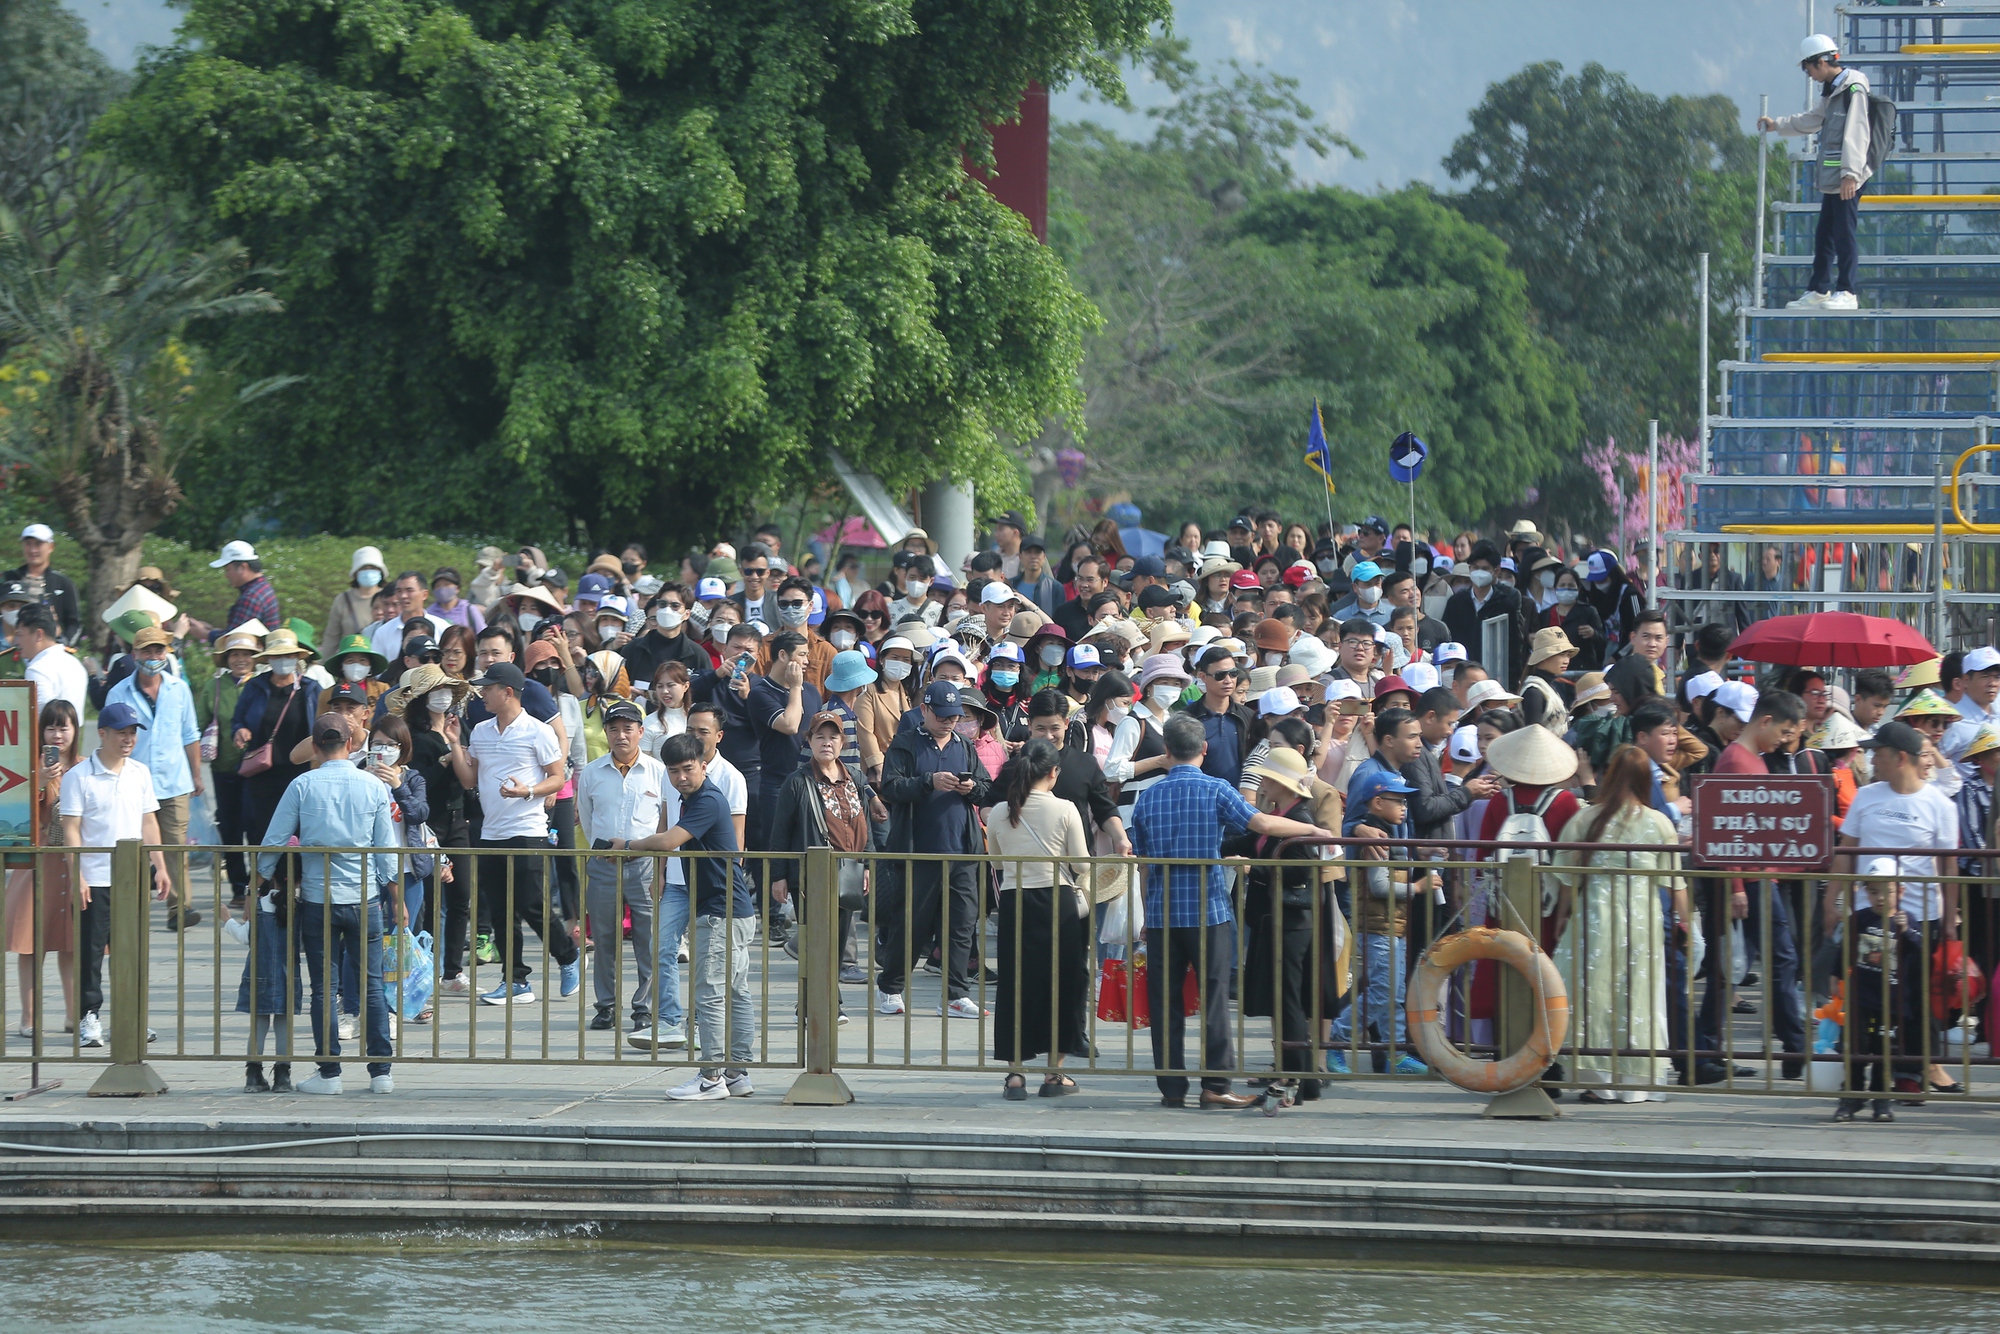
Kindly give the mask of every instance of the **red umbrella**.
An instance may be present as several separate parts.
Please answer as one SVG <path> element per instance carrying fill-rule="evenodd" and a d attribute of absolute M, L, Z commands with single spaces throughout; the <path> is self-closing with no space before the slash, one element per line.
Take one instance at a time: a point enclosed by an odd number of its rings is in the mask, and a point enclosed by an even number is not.
<path fill-rule="evenodd" d="M 1919 632 L 1899 620 L 1850 612 L 1818 612 L 1775 617 L 1759 622 L 1737 638 L 1730 648 L 1731 655 L 1754 661 L 1797 666 L 1866 668 L 1925 662 L 1941 655 Z"/>

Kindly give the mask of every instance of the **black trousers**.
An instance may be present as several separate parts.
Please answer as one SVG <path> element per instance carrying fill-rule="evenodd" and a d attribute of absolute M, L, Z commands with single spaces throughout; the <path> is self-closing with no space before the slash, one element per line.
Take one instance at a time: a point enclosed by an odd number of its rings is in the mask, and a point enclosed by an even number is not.
<path fill-rule="evenodd" d="M 907 969 L 914 960 L 905 956 L 937 939 L 944 927 L 944 871 L 949 868 L 949 938 L 943 953 L 947 1000 L 969 997 L 968 968 L 978 916 L 977 879 L 981 868 L 970 862 L 924 862 L 902 863 L 886 860 L 880 864 L 887 884 L 875 907 L 881 954 L 878 987 L 885 994 L 901 994 L 905 989 Z M 905 869 L 912 872 L 907 926 L 903 889 Z"/>
<path fill-rule="evenodd" d="M 1858 190 L 1854 199 L 1843 200 L 1837 192 L 1822 194 L 1821 210 L 1816 228 L 1814 260 L 1808 285 L 1810 290 L 1818 292 L 1853 292 L 1858 252 L 1858 207 L 1862 191 Z"/>
<path fill-rule="evenodd" d="M 220 842 L 239 846 L 245 842 L 246 823 L 244 781 L 237 773 L 212 770 L 215 816 Z M 249 879 L 246 863 L 242 852 L 224 853 L 226 875 L 234 897 L 246 896 Z"/>
<path fill-rule="evenodd" d="M 529 835 L 499 840 L 480 839 L 477 846 L 484 850 L 476 859 L 481 898 L 487 905 L 494 922 L 509 921 L 502 963 L 509 981 L 526 983 L 532 971 L 522 959 L 523 939 L 521 928 L 524 922 L 534 930 L 557 965 L 567 966 L 576 960 L 577 948 L 557 910 L 545 914 L 543 870 L 547 856 L 522 855 L 546 849 L 546 840 Z M 513 914 L 508 921 L 508 865 L 513 867 Z"/>
<path fill-rule="evenodd" d="M 1155 1068 L 1162 1071 L 1186 1069 L 1183 977 L 1190 967 L 1201 977 L 1202 1069 L 1229 1069 L 1234 1063 L 1228 999 L 1230 975 L 1234 961 L 1234 923 L 1227 922 L 1203 927 L 1146 928 L 1146 937 L 1152 1051 Z M 1187 1077 L 1162 1073 L 1155 1080 L 1164 1098 L 1185 1098 L 1190 1085 Z M 1228 1076 L 1204 1076 L 1202 1089 L 1225 1094 L 1232 1087 Z"/>
<path fill-rule="evenodd" d="M 554 857 L 549 859 L 554 865 L 554 883 L 559 911 L 566 922 L 577 922 L 581 916 L 578 869 L 580 861 L 573 857 Z M 556 834 L 556 848 L 574 849 L 577 816 L 575 797 L 559 799 L 550 809 L 549 819 Z"/>
<path fill-rule="evenodd" d="M 427 882 L 425 904 L 426 925 L 434 931 L 436 946 L 442 951 L 441 964 L 442 976 L 448 979 L 462 972 L 473 910 L 470 890 L 472 869 L 464 864 L 462 856 L 454 869 L 451 883 L 441 883 L 441 874 L 435 870 Z M 470 831 L 462 813 L 446 813 L 441 818 L 434 816 L 433 830 L 442 848 L 470 846 Z"/>
<path fill-rule="evenodd" d="M 102 969 L 103 957 L 109 942 L 109 899 L 111 891 L 108 886 L 92 886 L 89 890 L 90 904 L 80 910 L 78 918 L 78 961 L 79 1015 L 99 1012 L 103 1002 Z"/>

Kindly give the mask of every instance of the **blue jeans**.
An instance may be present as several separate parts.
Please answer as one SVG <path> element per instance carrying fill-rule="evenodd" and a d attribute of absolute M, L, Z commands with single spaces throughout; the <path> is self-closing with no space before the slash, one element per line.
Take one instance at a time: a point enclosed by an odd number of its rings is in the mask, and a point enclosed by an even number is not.
<path fill-rule="evenodd" d="M 689 923 L 692 903 L 686 884 L 667 883 L 663 886 L 654 924 L 657 947 L 654 995 L 660 1029 L 686 1028 L 686 1018 L 681 987 L 681 966 L 678 959 L 680 945 Z"/>
<path fill-rule="evenodd" d="M 1405 940 L 1401 937 L 1368 934 L 1359 936 L 1366 984 L 1365 1001 L 1367 1020 L 1378 1040 L 1402 1045 L 1407 1041 L 1406 1018 L 1402 1002 L 1405 967 Z M 1351 1036 L 1356 1007 L 1350 1004 L 1334 1022 L 1332 1032 L 1334 1042 L 1348 1042 Z M 1394 1061 L 1396 1053 L 1390 1052 L 1390 1062 Z"/>
<path fill-rule="evenodd" d="M 367 981 L 365 999 L 366 1053 L 383 1059 L 370 1061 L 367 1068 L 370 1076 L 390 1074 L 388 1058 L 393 1051 L 383 980 L 382 917 L 380 901 L 372 900 L 364 906 L 355 904 L 333 905 L 329 911 L 323 903 L 301 901 L 293 910 L 298 914 L 299 936 L 311 979 L 311 1013 L 315 1050 L 331 1058 L 318 1061 L 319 1072 L 330 1079 L 341 1074 L 338 1028 L 328 1024 L 326 1012 L 327 987 L 323 972 L 329 951 L 338 977 L 352 966 L 358 976 L 365 923 Z M 332 931 L 331 948 L 324 934 L 329 918 Z"/>

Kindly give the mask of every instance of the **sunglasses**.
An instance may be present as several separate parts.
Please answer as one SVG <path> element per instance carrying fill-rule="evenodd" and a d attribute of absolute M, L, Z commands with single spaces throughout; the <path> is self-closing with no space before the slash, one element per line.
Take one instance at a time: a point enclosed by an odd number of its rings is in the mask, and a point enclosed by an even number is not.
<path fill-rule="evenodd" d="M 778 605 L 782 609 L 796 610 L 806 608 L 809 604 L 804 601 L 780 601 Z"/>

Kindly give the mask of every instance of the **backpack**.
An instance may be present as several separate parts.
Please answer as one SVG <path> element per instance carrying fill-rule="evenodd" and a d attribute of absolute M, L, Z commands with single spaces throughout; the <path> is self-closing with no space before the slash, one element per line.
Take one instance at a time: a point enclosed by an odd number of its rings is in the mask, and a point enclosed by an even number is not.
<path fill-rule="evenodd" d="M 1553 841 L 1545 819 L 1546 812 L 1561 789 L 1553 786 L 1545 788 L 1531 809 L 1521 810 L 1515 806 L 1513 788 L 1505 792 L 1508 813 L 1498 832 L 1497 841 L 1503 844 L 1523 844 L 1546 843 Z M 1538 865 L 1546 863 L 1548 855 L 1544 849 L 1524 847 L 1514 851 L 1498 850 L 1493 860 L 1497 863 L 1519 860 L 1528 860 Z M 1542 892 L 1542 916 L 1548 916 L 1555 907 L 1556 886 L 1552 876 L 1545 880 Z M 1492 881 L 1495 892 L 1500 887 L 1497 873 Z"/>
<path fill-rule="evenodd" d="M 1896 136 L 1899 126 L 1897 107 L 1892 99 L 1876 94 L 1871 90 L 1867 97 L 1867 109 L 1869 136 L 1867 163 L 1870 180 L 1879 171 Z"/>

